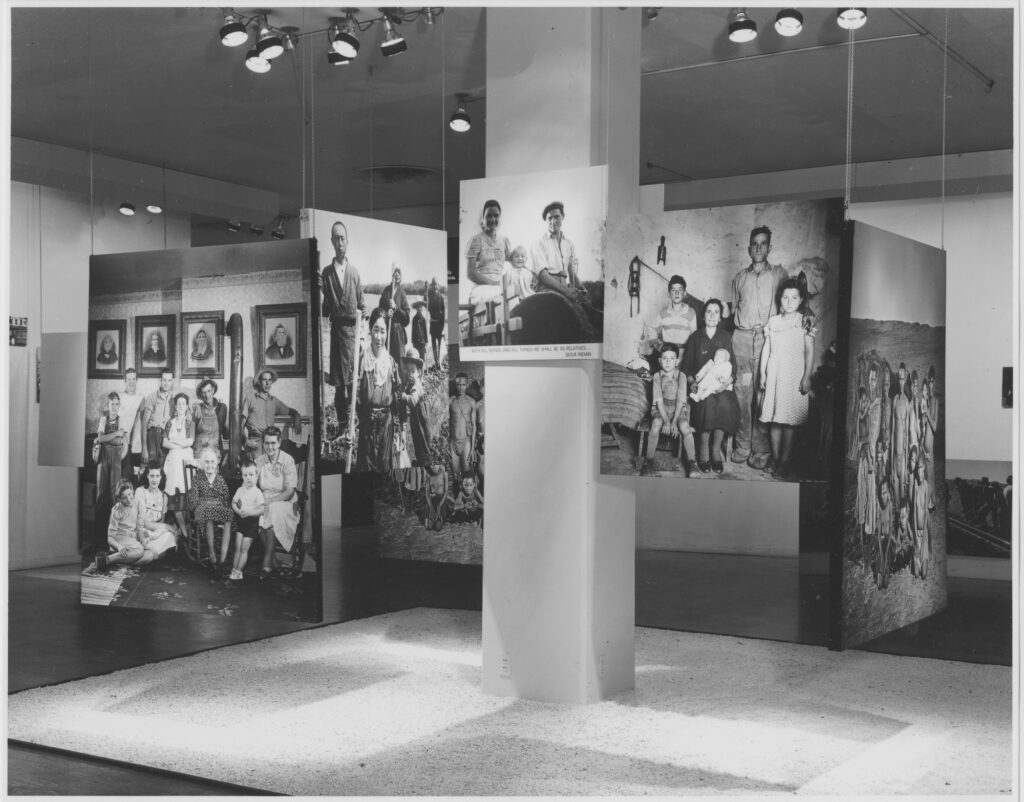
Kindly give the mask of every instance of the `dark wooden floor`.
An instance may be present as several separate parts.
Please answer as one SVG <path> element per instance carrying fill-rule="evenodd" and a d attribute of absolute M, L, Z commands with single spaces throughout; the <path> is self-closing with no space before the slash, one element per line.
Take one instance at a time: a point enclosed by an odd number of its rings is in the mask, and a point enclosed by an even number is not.
<path fill-rule="evenodd" d="M 85 607 L 80 605 L 77 566 L 9 574 L 8 683 L 10 693 L 317 626 L 309 624 L 230 617 L 163 613 L 149 610 Z M 798 560 L 668 552 L 638 551 L 636 566 L 636 613 L 637 625 L 824 645 L 827 633 L 827 581 L 823 573 L 801 568 Z M 325 562 L 339 582 L 324 582 L 325 624 L 417 606 L 480 609 L 483 576 L 479 566 L 450 566 L 377 559 L 367 532 L 346 532 L 338 555 L 325 548 Z M 888 653 L 1010 665 L 1012 657 L 1011 583 L 953 579 L 949 583 L 949 606 L 944 612 L 880 639 L 863 648 Z M 8 792 L 12 794 L 197 795 L 239 794 L 244 790 L 170 773 L 149 770 L 15 743 L 8 750 Z"/>

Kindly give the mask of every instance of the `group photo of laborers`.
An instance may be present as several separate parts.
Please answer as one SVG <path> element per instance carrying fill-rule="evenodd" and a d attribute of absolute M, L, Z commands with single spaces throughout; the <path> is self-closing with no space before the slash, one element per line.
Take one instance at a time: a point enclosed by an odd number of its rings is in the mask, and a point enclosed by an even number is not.
<path fill-rule="evenodd" d="M 600 342 L 603 328 L 603 237 L 605 197 L 604 168 L 588 168 L 538 176 L 524 175 L 463 182 L 461 200 L 458 328 L 460 345 L 471 349 L 478 346 L 503 347 L 593 343 Z"/>
<path fill-rule="evenodd" d="M 430 446 L 443 418 L 447 381 L 447 287 L 445 281 L 444 240 L 438 232 L 361 218 L 340 217 L 317 211 L 315 225 L 329 238 L 331 258 L 317 274 L 323 365 L 321 473 L 373 473 L 387 476 L 392 470 L 428 463 Z M 323 258 L 325 237 L 319 241 Z"/>
<path fill-rule="evenodd" d="M 453 347 L 449 354 L 450 377 L 448 381 L 447 415 L 431 444 L 429 461 L 393 471 L 389 481 L 378 481 L 375 487 L 375 512 L 382 557 L 481 565 L 484 527 L 484 426 L 484 362 L 458 362 L 458 349 Z"/>
<path fill-rule="evenodd" d="M 309 513 L 312 385 L 308 374 L 299 376 L 293 363 L 288 379 L 266 364 L 265 346 L 258 332 L 263 299 L 292 301 L 272 308 L 288 311 L 299 327 L 293 349 L 310 342 L 305 308 L 308 303 L 311 268 L 261 270 L 208 278 L 191 276 L 172 294 L 183 311 L 163 315 L 166 330 L 182 340 L 163 343 L 171 353 L 185 354 L 177 370 L 169 365 L 148 373 L 129 363 L 119 377 L 88 378 L 86 390 L 87 448 L 95 472 L 83 499 L 83 602 L 231 615 L 255 614 L 312 619 L 318 606 L 313 521 Z M 98 326 L 115 314 L 136 322 L 157 294 L 166 293 L 166 276 L 153 276 L 153 288 L 130 294 L 108 292 L 102 259 L 91 272 L 90 313 Z M 225 303 L 216 313 L 185 311 L 191 303 L 214 304 Z"/>
<path fill-rule="evenodd" d="M 823 480 L 830 453 L 835 353 L 837 276 L 841 208 L 832 200 L 666 213 L 658 217 L 638 216 L 620 222 L 609 242 L 606 297 L 602 413 L 602 473 L 780 481 Z"/>
<path fill-rule="evenodd" d="M 945 505 L 939 502 L 946 494 L 943 466 L 942 393 L 935 364 L 904 353 L 892 341 L 856 355 L 856 381 L 849 393 L 852 406 L 848 410 L 848 472 L 856 471 L 854 510 L 859 541 L 851 556 L 863 570 L 870 570 L 877 588 L 886 589 L 894 575 L 904 573 L 923 581 L 936 566 L 931 558 L 936 538 L 937 515 L 944 515 Z M 855 321 L 858 328 L 865 323 Z"/>

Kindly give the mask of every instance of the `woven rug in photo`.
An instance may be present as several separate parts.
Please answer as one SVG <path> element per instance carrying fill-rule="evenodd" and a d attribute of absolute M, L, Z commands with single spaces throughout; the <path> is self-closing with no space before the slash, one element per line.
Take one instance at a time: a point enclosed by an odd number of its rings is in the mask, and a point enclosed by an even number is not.
<path fill-rule="evenodd" d="M 662 795 L 796 793 L 827 794 L 1010 794 L 1012 759 L 1010 668 L 857 652 L 833 653 L 819 647 L 648 629 L 636 630 L 636 689 L 590 706 L 567 706 L 488 696 L 481 692 L 480 613 L 416 609 L 291 634 L 11 695 L 8 706 L 8 737 L 280 793 L 299 795 Z"/>

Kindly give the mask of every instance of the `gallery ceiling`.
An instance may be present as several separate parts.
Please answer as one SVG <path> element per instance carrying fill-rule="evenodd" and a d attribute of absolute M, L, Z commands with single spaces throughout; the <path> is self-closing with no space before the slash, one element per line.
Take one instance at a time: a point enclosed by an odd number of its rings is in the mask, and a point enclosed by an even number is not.
<path fill-rule="evenodd" d="M 326 32 L 302 39 L 297 49 L 277 59 L 271 72 L 260 76 L 245 69 L 241 49 L 224 48 L 216 34 L 223 21 L 219 8 L 12 8 L 12 135 L 272 191 L 281 197 L 281 211 L 292 214 L 303 204 L 349 212 L 433 204 L 458 197 L 458 181 L 484 174 L 486 100 L 470 104 L 473 130 L 460 136 L 446 127 L 458 92 L 486 93 L 485 9 L 448 7 L 432 27 L 421 21 L 403 26 L 409 51 L 387 60 L 378 50 L 379 26 L 365 36 L 361 56 L 346 68 L 328 66 Z M 847 34 L 835 25 L 833 9 L 804 9 L 804 33 L 788 40 L 771 28 L 777 8 L 750 8 L 761 34 L 754 42 L 737 45 L 726 38 L 728 8 L 666 7 L 643 28 L 640 176 L 645 184 L 841 164 L 845 158 L 848 59 Z M 907 8 L 913 23 L 943 40 L 948 25 L 948 46 L 994 82 L 990 92 L 983 80 L 941 50 L 894 9 L 872 8 L 867 25 L 857 32 L 854 65 L 852 157 L 857 162 L 937 155 L 943 148 L 943 81 L 946 85 L 945 148 L 951 154 L 1012 148 L 1013 9 L 954 9 Z M 270 9 L 273 23 L 322 32 L 337 8 Z M 357 16 L 378 15 L 370 7 Z"/>

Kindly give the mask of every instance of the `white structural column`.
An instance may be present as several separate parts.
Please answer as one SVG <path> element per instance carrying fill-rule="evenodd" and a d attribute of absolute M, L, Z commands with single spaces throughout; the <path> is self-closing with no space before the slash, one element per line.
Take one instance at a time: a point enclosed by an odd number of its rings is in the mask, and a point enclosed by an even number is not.
<path fill-rule="evenodd" d="M 634 686 L 634 610 L 635 498 L 630 482 L 599 475 L 601 365 L 596 361 L 542 361 L 486 366 L 487 458 L 483 612 L 483 687 L 487 693 L 563 703 L 587 703 Z M 610 216 L 638 211 L 641 9 L 589 8 L 488 9 L 487 14 L 487 177 L 608 164 Z"/>

